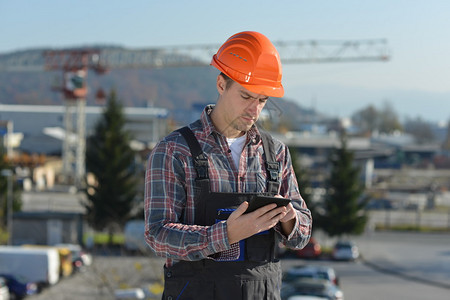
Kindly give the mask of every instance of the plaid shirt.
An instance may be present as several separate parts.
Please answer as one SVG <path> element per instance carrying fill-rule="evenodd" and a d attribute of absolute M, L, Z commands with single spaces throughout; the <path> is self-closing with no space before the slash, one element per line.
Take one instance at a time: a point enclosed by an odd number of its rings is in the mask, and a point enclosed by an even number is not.
<path fill-rule="evenodd" d="M 207 226 L 194 225 L 194 191 L 196 172 L 188 145 L 182 136 L 177 132 L 173 132 L 157 144 L 149 156 L 145 179 L 145 238 L 150 247 L 159 255 L 167 258 L 166 266 L 169 267 L 179 260 L 192 260 L 213 259 L 209 256 L 220 252 L 234 253 L 238 243 L 230 245 L 228 241 L 226 221 Z M 208 158 L 209 168 L 210 189 L 214 192 L 258 193 L 266 192 L 267 184 L 267 175 L 261 139 L 258 129 L 254 126 L 247 132 L 247 140 L 240 158 L 238 171 L 236 168 L 225 137 L 216 131 L 209 116 L 214 106 L 206 106 L 199 120 L 189 125 Z M 279 234 L 284 245 L 291 248 L 301 248 L 308 242 L 311 232 L 311 216 L 300 194 L 287 147 L 275 139 L 276 159 L 280 164 L 280 186 L 279 195 L 292 199 L 297 215 L 295 227 L 288 237 L 282 234 L 279 224 L 275 229 Z"/>

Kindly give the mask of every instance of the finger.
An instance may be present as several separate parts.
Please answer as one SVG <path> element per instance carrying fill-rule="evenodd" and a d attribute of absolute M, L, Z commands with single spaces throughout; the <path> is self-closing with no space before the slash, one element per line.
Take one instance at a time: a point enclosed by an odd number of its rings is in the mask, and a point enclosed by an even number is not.
<path fill-rule="evenodd" d="M 290 203 L 287 205 L 283 207 L 286 209 L 286 213 L 288 214 L 292 212 L 293 212 L 293 207 L 291 203 Z"/>
<path fill-rule="evenodd" d="M 287 212 L 287 208 L 283 206 L 279 207 L 276 207 L 266 212 L 266 213 L 268 217 L 273 218 L 280 214 L 283 214 Z"/>
<path fill-rule="evenodd" d="M 277 205 L 273 203 L 266 205 L 258 209 L 257 209 L 253 212 L 252 213 L 256 215 L 261 216 L 274 209 L 278 206 Z"/>
<path fill-rule="evenodd" d="M 266 226 L 266 228 L 264 229 L 268 229 L 272 228 L 278 224 L 280 220 L 284 218 L 286 213 L 285 211 L 280 212 L 282 213 L 278 213 L 273 216 L 269 218 L 264 222 L 264 226 Z M 268 214 L 272 215 L 273 212 L 269 212 Z"/>
<path fill-rule="evenodd" d="M 285 215 L 280 221 L 281 223 L 285 223 L 296 219 L 296 214 L 293 214 L 289 213 Z"/>
<path fill-rule="evenodd" d="M 284 210 L 280 212 L 275 215 L 272 219 L 273 220 L 277 222 L 281 221 L 284 217 L 285 218 L 288 213 L 286 210 Z"/>
<path fill-rule="evenodd" d="M 262 223 L 260 224 L 264 224 L 263 226 L 267 227 L 266 229 L 270 228 L 276 225 L 281 219 L 285 217 L 286 213 L 286 209 L 283 207 L 278 207 L 280 208 L 273 209 L 258 217 L 259 221 L 257 221 Z"/>
<path fill-rule="evenodd" d="M 248 205 L 249 205 L 247 201 L 244 201 L 229 217 L 230 218 L 235 219 L 244 214 L 248 207 Z"/>
<path fill-rule="evenodd" d="M 285 222 L 289 221 L 293 219 L 296 219 L 296 213 L 294 209 L 292 208 L 293 209 L 288 209 L 286 215 L 279 221 L 281 222 Z"/>

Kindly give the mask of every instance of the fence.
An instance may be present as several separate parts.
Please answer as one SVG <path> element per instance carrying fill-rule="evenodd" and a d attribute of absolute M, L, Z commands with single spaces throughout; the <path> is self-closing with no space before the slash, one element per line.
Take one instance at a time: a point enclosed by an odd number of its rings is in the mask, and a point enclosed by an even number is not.
<path fill-rule="evenodd" d="M 414 211 L 396 210 L 384 210 L 370 211 L 369 213 L 371 226 L 380 226 L 386 228 L 390 228 L 394 226 L 409 226 L 418 228 L 420 227 L 424 227 L 450 230 L 450 207 L 446 213 L 445 211 L 439 212 L 435 211 L 431 212 L 419 210 Z"/>

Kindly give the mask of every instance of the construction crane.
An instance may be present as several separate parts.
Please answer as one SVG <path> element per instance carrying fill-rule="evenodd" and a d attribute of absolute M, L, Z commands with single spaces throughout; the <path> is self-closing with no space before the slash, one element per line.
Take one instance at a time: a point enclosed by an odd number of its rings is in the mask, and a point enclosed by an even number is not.
<path fill-rule="evenodd" d="M 45 68 L 48 70 L 61 70 L 63 77 L 62 84 L 58 86 L 54 86 L 53 89 L 62 93 L 64 97 L 64 127 L 65 133 L 63 143 L 62 159 L 63 163 L 63 180 L 68 184 L 73 184 L 78 188 L 82 187 L 85 173 L 85 149 L 86 145 L 85 132 L 85 110 L 87 90 L 86 79 L 89 68 L 101 75 L 106 72 L 106 68 L 99 63 L 100 50 L 68 50 L 50 51 L 50 50 L 43 53 L 45 60 Z"/>
<path fill-rule="evenodd" d="M 63 81 L 55 89 L 63 94 L 65 101 L 64 128 L 66 132 L 63 144 L 63 174 L 67 182 L 71 182 L 77 187 L 81 187 L 85 173 L 85 107 L 87 91 L 86 80 L 89 69 L 101 75 L 109 69 L 142 68 L 157 68 L 180 67 L 207 66 L 220 45 L 187 45 L 180 46 L 140 49 L 128 49 L 120 47 L 111 47 L 75 49 L 50 50 L 38 53 L 26 51 L 20 55 L 0 56 L 0 72 L 11 71 L 30 71 L 57 70 L 62 71 Z M 320 41 L 297 41 L 289 42 L 275 41 L 274 44 L 278 50 L 283 64 L 327 63 L 342 62 L 387 61 L 390 57 L 386 39 L 382 39 L 374 40 Z"/>

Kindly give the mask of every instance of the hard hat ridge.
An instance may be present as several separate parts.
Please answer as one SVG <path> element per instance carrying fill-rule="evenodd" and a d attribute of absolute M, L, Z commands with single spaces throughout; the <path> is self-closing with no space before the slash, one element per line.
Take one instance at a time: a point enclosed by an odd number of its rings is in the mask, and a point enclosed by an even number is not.
<path fill-rule="evenodd" d="M 281 81 L 282 75 L 282 68 L 280 58 L 276 49 L 267 37 L 260 33 L 252 31 L 244 31 L 231 36 L 219 49 L 212 59 L 211 64 L 219 70 L 249 90 L 256 93 L 274 97 L 283 97 L 284 91 Z"/>

